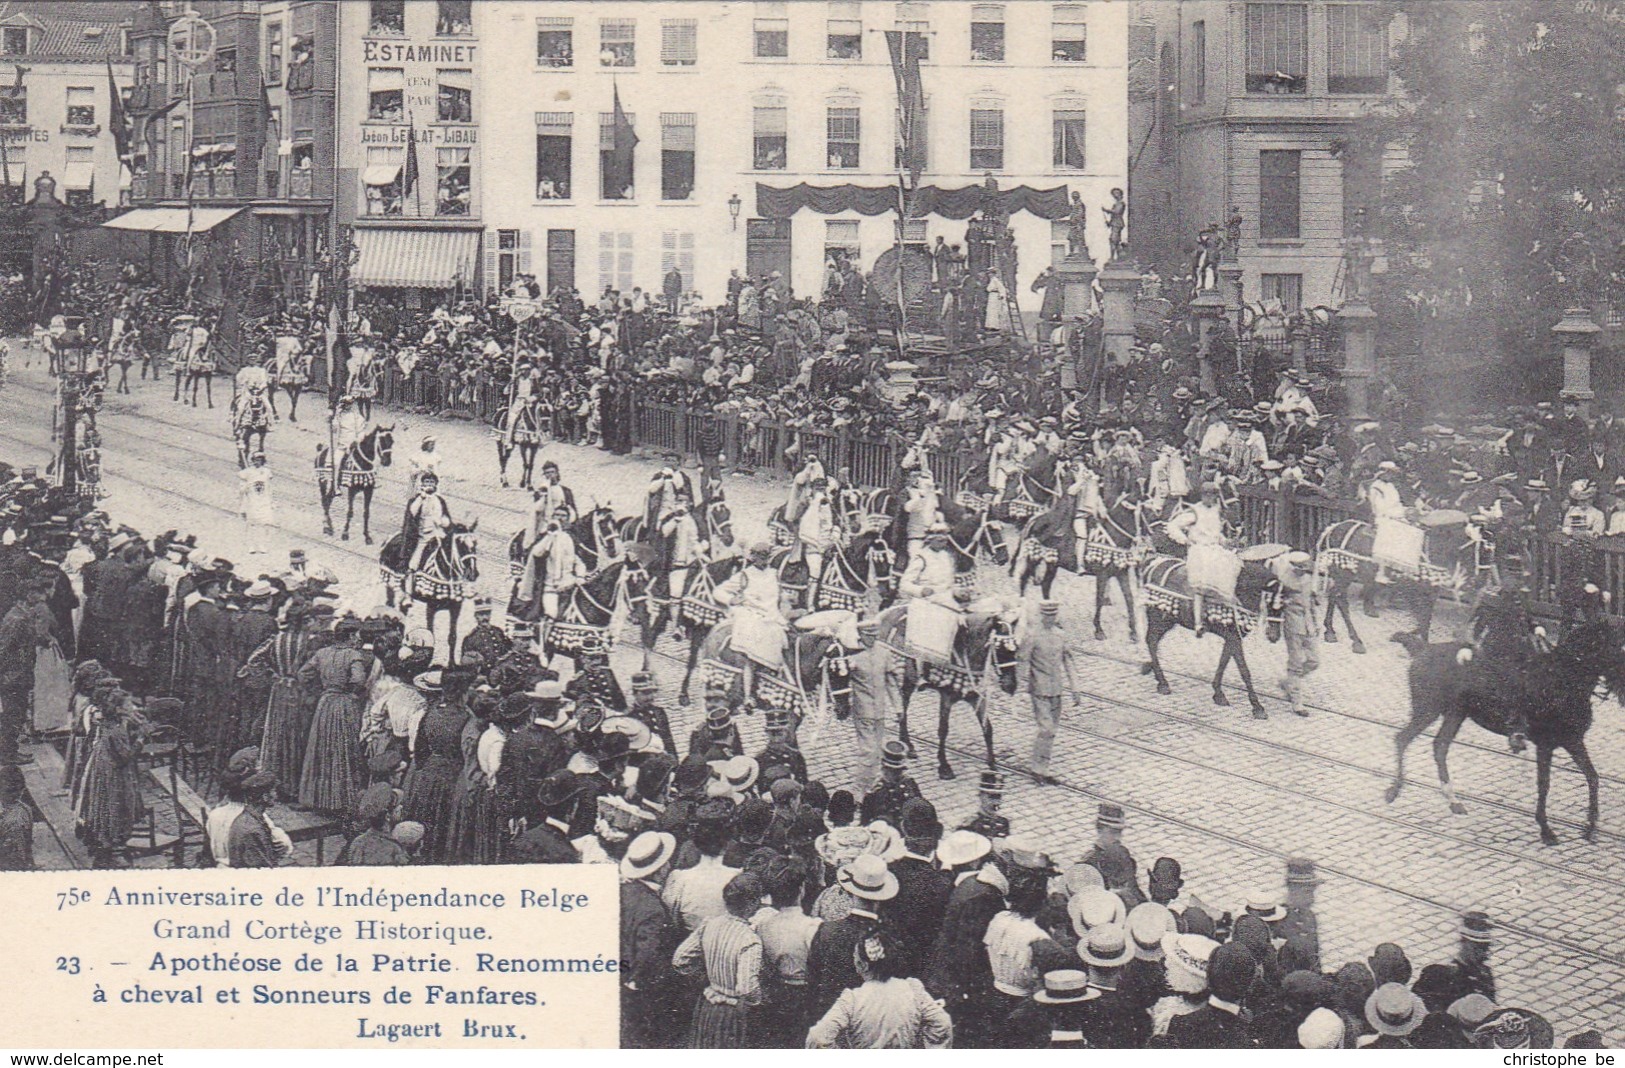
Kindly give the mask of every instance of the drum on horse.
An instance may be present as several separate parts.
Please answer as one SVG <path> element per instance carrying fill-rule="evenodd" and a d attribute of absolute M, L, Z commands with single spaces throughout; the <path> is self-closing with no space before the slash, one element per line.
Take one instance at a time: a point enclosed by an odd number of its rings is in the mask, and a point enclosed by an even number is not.
<path fill-rule="evenodd" d="M 938 511 L 949 528 L 948 544 L 954 555 L 957 587 L 968 590 L 976 587 L 975 574 L 978 557 L 983 556 L 999 567 L 1006 567 L 1010 561 L 1010 553 L 1003 526 L 991 517 L 986 500 L 978 495 L 962 492 L 957 500 L 939 499 Z M 900 512 L 892 518 L 885 535 L 894 555 L 894 569 L 900 577 L 907 567 L 907 515 Z"/>
<path fill-rule="evenodd" d="M 264 368 L 251 365 L 238 370 L 235 380 L 235 390 L 230 407 L 230 420 L 240 468 L 245 468 L 253 454 L 264 452 L 273 414 L 268 396 L 269 378 Z M 259 442 L 256 449 L 249 444 L 256 436 Z"/>
<path fill-rule="evenodd" d="M 538 451 L 542 443 L 542 426 L 536 397 L 524 398 L 500 411 L 493 420 L 492 425 L 499 462 L 500 485 L 506 489 L 510 484 L 506 473 L 509 461 L 515 451 L 519 453 L 521 465 L 520 485 L 527 489 L 531 488 Z"/>
<path fill-rule="evenodd" d="M 1585 741 L 1594 718 L 1593 699 L 1601 682 L 1616 700 L 1625 692 L 1625 656 L 1618 627 L 1601 614 L 1601 594 L 1588 586 L 1582 610 L 1586 618 L 1570 626 L 1554 648 L 1540 649 L 1520 641 L 1501 643 L 1497 651 L 1460 642 L 1413 645 L 1408 674 L 1412 708 L 1410 721 L 1396 735 L 1396 771 L 1384 798 L 1391 804 L 1405 786 L 1404 764 L 1407 747 L 1436 721 L 1441 721 L 1432 745 L 1440 785 L 1453 814 L 1467 812 L 1453 790 L 1447 764 L 1448 751 L 1462 725 L 1469 719 L 1494 734 L 1506 737 L 1512 753 L 1521 753 L 1528 741 L 1536 745 L 1537 797 L 1535 816 L 1543 843 L 1550 845 L 1560 841 L 1548 822 L 1547 809 L 1553 754 L 1564 748 L 1587 781 L 1588 807 L 1582 837 L 1594 841 L 1599 815 L 1599 776 Z"/>
<path fill-rule="evenodd" d="M 854 624 L 847 627 L 816 626 L 813 630 L 793 623 L 786 628 L 782 662 L 776 671 L 755 664 L 753 694 L 744 693 L 746 655 L 731 648 L 734 622 L 726 618 L 710 628 L 699 651 L 707 672 L 728 676 L 729 703 L 735 707 L 747 700 L 758 707 L 784 708 L 791 713 L 795 724 L 820 707 L 828 707 L 837 719 L 844 720 L 850 716 L 850 665 L 847 658 L 861 647 Z M 819 614 L 831 618 L 851 614 L 834 612 Z M 839 630 L 851 630 L 843 637 L 835 632 Z M 813 616 L 803 617 L 812 624 Z"/>
<path fill-rule="evenodd" d="M 1423 514 L 1416 525 L 1395 519 L 1376 523 L 1353 519 L 1336 522 L 1321 533 L 1316 544 L 1316 571 L 1326 582 L 1326 608 L 1323 623 L 1326 642 L 1337 642 L 1333 614 L 1341 614 L 1355 654 L 1366 651 L 1349 609 L 1349 589 L 1356 580 L 1362 584 L 1362 604 L 1365 615 L 1375 618 L 1379 615 L 1375 597 L 1383 587 L 1408 598 L 1416 621 L 1414 630 L 1393 635 L 1393 641 L 1427 643 L 1436 601 L 1441 592 L 1459 596 L 1467 589 L 1484 585 L 1480 576 L 1488 570 L 1486 543 L 1468 533 L 1468 515 L 1457 510 L 1443 509 Z"/>
<path fill-rule="evenodd" d="M 335 465 L 335 457 L 327 445 L 318 445 L 315 467 L 324 517 L 323 530 L 330 537 L 334 532 L 330 509 L 340 489 L 347 494 L 347 510 L 342 540 L 348 540 L 358 493 L 363 499 L 363 535 L 366 545 L 374 543 L 370 535 L 370 509 L 379 471 L 392 465 L 393 426 L 378 425 L 371 428 L 357 441 L 348 447 Z"/>
<path fill-rule="evenodd" d="M 1228 598 L 1210 590 L 1200 591 L 1204 602 L 1201 632 L 1216 634 L 1224 644 L 1212 685 L 1212 700 L 1219 707 L 1231 704 L 1223 690 L 1224 675 L 1233 659 L 1243 681 L 1254 718 L 1268 718 L 1256 692 L 1244 653 L 1244 640 L 1265 613 L 1264 599 L 1277 582 L 1266 562 L 1289 547 L 1270 543 L 1242 550 L 1235 558 L 1237 569 L 1232 583 L 1233 593 Z M 1177 627 L 1199 632 L 1195 613 L 1195 591 L 1185 560 L 1160 554 L 1151 556 L 1140 569 L 1147 618 L 1146 637 L 1149 659 L 1142 667 L 1142 674 L 1155 676 L 1158 694 L 1172 693 L 1160 661 L 1159 646 L 1164 637 Z"/>
<path fill-rule="evenodd" d="M 952 708 L 961 701 L 971 706 L 983 735 L 988 768 L 994 767 L 993 733 L 983 686 L 989 669 L 993 670 L 998 688 L 1012 696 L 1016 691 L 1017 649 L 1014 626 L 1020 610 L 994 600 L 966 602 L 964 617 L 952 640 L 951 654 L 945 659 L 938 656 L 922 656 L 908 638 L 909 605 L 892 606 L 880 615 L 876 639 L 890 648 L 903 666 L 898 705 L 898 733 L 911 758 L 916 755 L 908 725 L 908 707 L 916 690 L 933 689 L 938 695 L 938 721 L 937 774 L 942 780 L 956 777 L 945 748 Z"/>
<path fill-rule="evenodd" d="M 386 602 L 394 608 L 396 593 L 400 594 L 403 613 L 409 611 L 413 602 L 421 602 L 425 608 L 424 627 L 433 633 L 438 616 L 444 613 L 449 616 L 448 664 L 458 663 L 458 623 L 464 603 L 475 597 L 479 578 L 477 520 L 467 524 L 454 522 L 444 537 L 431 547 L 418 569 L 410 570 L 402 534 L 398 532 L 387 540 L 379 555 L 381 577 L 386 590 Z"/>
<path fill-rule="evenodd" d="M 576 667 L 581 654 L 589 652 L 607 652 L 612 644 L 611 626 L 616 612 L 623 602 L 631 609 L 632 605 L 647 594 L 648 575 L 635 555 L 628 555 L 599 570 L 560 595 L 558 619 L 538 618 L 544 663 L 562 654 Z"/>

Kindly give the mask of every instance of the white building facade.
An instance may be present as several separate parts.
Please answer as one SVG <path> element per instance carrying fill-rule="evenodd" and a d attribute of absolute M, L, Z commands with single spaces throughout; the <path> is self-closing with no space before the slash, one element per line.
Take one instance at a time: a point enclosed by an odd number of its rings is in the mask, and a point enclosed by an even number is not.
<path fill-rule="evenodd" d="M 990 173 L 1001 188 L 1078 192 L 1089 207 L 1090 248 L 1103 260 L 1110 189 L 1127 185 L 1126 3 L 1018 1 L 1006 4 L 853 2 L 567 3 L 538 1 L 479 5 L 481 139 L 488 163 L 479 173 L 485 283 L 502 286 L 519 274 L 533 274 L 546 291 L 572 286 L 589 298 L 606 288 L 658 290 L 672 266 L 705 302 L 722 301 L 731 269 L 760 277 L 778 271 L 798 297 L 819 297 L 824 264 L 833 250 L 843 250 L 867 270 L 897 242 L 898 93 L 885 32 L 900 30 L 924 35 L 925 158 L 919 186 L 949 192 L 981 184 Z M 1019 296 L 1024 307 L 1038 306 L 1029 283 L 1065 251 L 1065 221 L 1018 209 L 1010 219 L 1017 238 Z M 907 223 L 905 244 L 962 243 L 967 220 L 934 213 Z M 614 146 L 615 95 L 637 138 L 630 183 L 620 183 Z M 800 196 L 758 197 L 758 190 L 797 189 Z"/>

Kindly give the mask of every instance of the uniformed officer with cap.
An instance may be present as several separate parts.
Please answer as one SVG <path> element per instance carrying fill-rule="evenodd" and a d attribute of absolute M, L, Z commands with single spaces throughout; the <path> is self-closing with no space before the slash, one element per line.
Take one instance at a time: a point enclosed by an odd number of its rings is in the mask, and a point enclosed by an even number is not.
<path fill-rule="evenodd" d="M 922 796 L 918 785 L 906 773 L 907 751 L 902 742 L 890 739 L 883 745 L 881 765 L 881 780 L 863 799 L 863 810 L 873 812 L 876 818 L 883 819 L 895 827 L 900 825 L 901 810 L 908 801 Z"/>
<path fill-rule="evenodd" d="M 985 769 L 981 773 L 978 788 L 978 812 L 974 817 L 961 825 L 960 829 L 976 832 L 991 840 L 1006 838 L 1010 835 L 1011 827 L 1009 819 L 1000 814 L 1004 789 L 1004 778 L 1001 772 Z"/>
<path fill-rule="evenodd" d="M 756 756 L 759 767 L 763 769 L 778 765 L 788 768 L 793 779 L 804 784 L 810 780 L 806 760 L 799 748 L 791 714 L 783 709 L 770 708 L 764 711 L 764 722 L 768 743 Z"/>
<path fill-rule="evenodd" d="M 659 738 L 667 753 L 675 759 L 678 754 L 670 723 L 668 711 L 656 701 L 658 690 L 654 674 L 647 670 L 640 670 L 631 676 L 631 700 L 626 713 L 644 723 Z"/>

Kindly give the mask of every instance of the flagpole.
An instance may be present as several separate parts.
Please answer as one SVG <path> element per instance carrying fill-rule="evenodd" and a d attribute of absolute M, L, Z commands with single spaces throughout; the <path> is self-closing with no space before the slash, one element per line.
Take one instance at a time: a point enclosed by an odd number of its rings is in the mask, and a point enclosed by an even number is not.
<path fill-rule="evenodd" d="M 185 304 L 189 308 L 193 300 L 195 276 L 194 271 L 194 250 L 195 198 L 197 131 L 194 88 L 195 82 L 195 70 L 188 70 L 186 86 L 188 120 L 188 157 L 186 163 L 187 216 L 184 242 L 186 279 Z"/>

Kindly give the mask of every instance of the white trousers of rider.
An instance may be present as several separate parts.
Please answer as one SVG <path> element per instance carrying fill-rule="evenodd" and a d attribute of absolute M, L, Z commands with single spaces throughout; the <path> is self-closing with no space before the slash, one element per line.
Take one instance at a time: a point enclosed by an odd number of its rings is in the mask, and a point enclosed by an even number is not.
<path fill-rule="evenodd" d="M 415 571 L 421 568 L 429 556 L 439 544 L 442 539 L 438 534 L 421 538 L 411 561 L 408 566 L 408 571 Z"/>
<path fill-rule="evenodd" d="M 808 570 L 808 583 L 805 604 L 809 610 L 816 610 L 816 604 L 815 598 L 820 584 L 820 580 L 824 559 L 824 552 L 807 545 L 804 551 L 804 557 Z"/>
<path fill-rule="evenodd" d="M 690 584 L 693 580 L 698 563 L 692 563 L 681 565 L 674 565 L 669 573 L 668 584 L 670 599 L 674 604 L 682 599 Z"/>
<path fill-rule="evenodd" d="M 542 615 L 548 619 L 556 621 L 559 617 L 560 603 L 559 598 L 561 593 L 556 589 L 544 589 L 541 596 Z"/>

